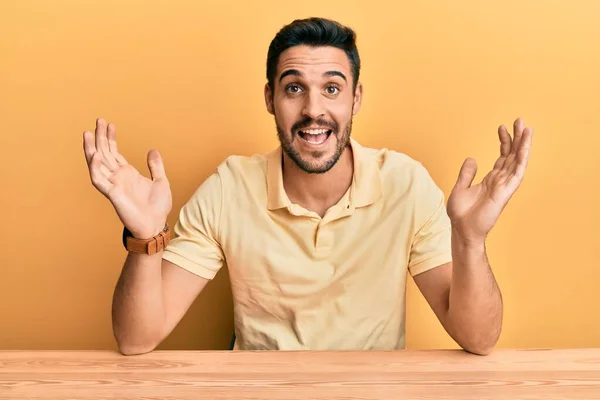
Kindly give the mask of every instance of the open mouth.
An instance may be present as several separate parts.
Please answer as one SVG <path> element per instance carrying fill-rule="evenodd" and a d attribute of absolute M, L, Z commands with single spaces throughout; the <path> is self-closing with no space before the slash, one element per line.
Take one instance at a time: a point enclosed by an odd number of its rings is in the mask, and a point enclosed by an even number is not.
<path fill-rule="evenodd" d="M 332 130 L 324 129 L 306 129 L 298 131 L 298 135 L 305 141 L 310 144 L 315 145 L 319 145 L 324 143 L 332 133 Z"/>

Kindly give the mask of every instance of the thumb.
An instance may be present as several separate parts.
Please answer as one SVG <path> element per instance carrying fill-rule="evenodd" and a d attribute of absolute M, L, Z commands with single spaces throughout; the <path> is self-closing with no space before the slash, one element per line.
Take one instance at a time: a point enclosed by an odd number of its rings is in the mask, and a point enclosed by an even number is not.
<path fill-rule="evenodd" d="M 462 165 L 459 174 L 456 184 L 456 187 L 459 188 L 466 189 L 470 187 L 474 179 L 477 172 L 477 162 L 471 158 L 467 158 Z"/>
<path fill-rule="evenodd" d="M 164 165 L 160 153 L 156 150 L 151 150 L 148 154 L 147 159 L 147 163 L 151 174 L 152 180 L 156 181 L 159 180 L 166 179 L 166 175 Z"/>

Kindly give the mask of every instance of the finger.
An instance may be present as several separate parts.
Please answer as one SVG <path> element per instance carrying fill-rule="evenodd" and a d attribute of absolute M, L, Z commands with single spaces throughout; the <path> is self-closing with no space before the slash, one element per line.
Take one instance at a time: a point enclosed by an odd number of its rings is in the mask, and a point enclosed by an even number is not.
<path fill-rule="evenodd" d="M 166 178 L 166 174 L 162 158 L 157 150 L 153 150 L 148 153 L 147 160 L 148 166 L 153 180 L 158 181 Z"/>
<path fill-rule="evenodd" d="M 96 143 L 96 147 L 98 151 L 106 150 L 108 145 L 106 140 L 107 138 L 106 126 L 106 122 L 101 118 L 96 119 L 95 135 Z"/>
<path fill-rule="evenodd" d="M 458 178 L 456 183 L 456 187 L 465 189 L 470 187 L 477 172 L 477 164 L 475 160 L 471 158 L 467 158 L 464 162 L 460 170 Z"/>
<path fill-rule="evenodd" d="M 502 125 L 498 128 L 498 132 L 500 143 L 500 153 L 502 157 L 505 157 L 509 155 L 511 150 L 512 144 L 512 140 L 509 133 L 504 125 Z"/>
<path fill-rule="evenodd" d="M 101 153 L 97 153 L 92 159 L 90 165 L 90 176 L 92 183 L 99 191 L 105 195 L 108 195 L 109 191 L 112 186 L 109 179 L 111 175 L 111 173 L 108 169 L 102 162 L 103 158 L 100 154 Z"/>
<path fill-rule="evenodd" d="M 525 128 L 522 136 L 521 145 L 518 151 L 515 164 L 514 171 L 511 173 L 507 182 L 507 186 L 514 191 L 517 189 L 524 177 L 526 169 L 528 165 L 529 158 L 531 145 L 533 136 L 533 128 Z"/>
<path fill-rule="evenodd" d="M 517 118 L 514 122 L 513 127 L 513 136 L 514 136 L 512 144 L 512 150 L 513 154 L 516 154 L 518 150 L 522 135 L 524 124 L 521 118 Z"/>
<path fill-rule="evenodd" d="M 522 138 L 516 159 L 516 172 L 521 171 L 523 176 L 528 163 L 530 151 L 533 135 L 533 129 L 528 127 L 524 129 Z"/>
<path fill-rule="evenodd" d="M 522 141 L 521 139 L 520 147 L 519 151 L 524 150 L 526 151 L 522 154 L 524 154 L 528 156 L 530 151 L 532 141 L 533 137 L 533 128 L 529 127 L 526 127 L 523 132 Z"/>
<path fill-rule="evenodd" d="M 525 161 L 526 164 L 527 160 L 522 157 L 528 158 L 529 153 L 529 149 L 532 141 L 533 129 L 527 126 L 523 131 L 519 145 L 519 148 L 515 150 L 517 152 L 512 157 L 512 162 L 507 171 L 510 177 L 515 172 L 519 165 Z M 522 150 L 525 146 L 526 150 Z"/>
<path fill-rule="evenodd" d="M 101 152 L 97 152 L 92 158 L 90 166 L 90 173 L 98 173 L 109 179 L 113 176 L 113 172 L 106 166 L 104 162 L 104 158 Z"/>
<path fill-rule="evenodd" d="M 516 167 L 516 157 L 519 147 L 521 141 L 524 124 L 521 118 L 517 118 L 514 122 L 513 127 L 514 133 L 514 137 L 510 146 L 508 154 L 504 158 L 503 164 L 497 162 L 494 168 L 503 171 L 503 176 L 507 176 L 506 180 L 511 176 L 514 171 Z M 503 130 L 507 135 L 510 140 L 508 132 L 504 126 Z"/>
<path fill-rule="evenodd" d="M 96 128 L 95 132 L 96 136 L 96 145 L 97 151 L 101 152 L 103 156 L 103 163 L 111 170 L 115 170 L 118 166 L 116 161 L 114 157 L 110 152 L 109 148 L 107 132 L 107 126 L 106 122 L 102 118 L 98 118 L 96 122 Z"/>
<path fill-rule="evenodd" d="M 512 145 L 512 140 L 505 126 L 501 125 L 498 129 L 498 134 L 500 142 L 500 157 L 496 161 L 493 167 L 494 170 L 500 170 L 504 167 L 508 157 L 511 151 Z"/>
<path fill-rule="evenodd" d="M 112 153 L 114 157 L 118 152 L 118 150 L 116 138 L 116 128 L 114 124 L 110 123 L 107 126 L 107 130 L 108 148 L 111 153 Z"/>
<path fill-rule="evenodd" d="M 119 164 L 124 165 L 128 164 L 123 156 L 119 153 L 117 143 L 116 130 L 116 126 L 110 122 L 107 127 L 107 131 L 108 147 L 111 154 Z"/>
<path fill-rule="evenodd" d="M 96 152 L 96 147 L 93 133 L 89 131 L 85 131 L 83 134 L 83 144 L 84 152 L 87 163 L 89 167 L 92 158 Z"/>

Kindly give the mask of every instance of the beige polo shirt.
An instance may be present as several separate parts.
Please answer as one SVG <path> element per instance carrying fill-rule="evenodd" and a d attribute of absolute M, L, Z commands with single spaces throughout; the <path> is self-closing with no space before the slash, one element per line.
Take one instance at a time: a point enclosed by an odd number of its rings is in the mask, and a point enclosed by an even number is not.
<path fill-rule="evenodd" d="M 282 152 L 281 147 L 267 155 L 231 156 L 203 183 L 181 210 L 172 240 L 163 254 L 164 259 L 209 280 L 224 266 L 229 269 L 234 305 L 236 349 L 403 349 L 405 344 L 405 296 L 407 272 L 414 275 L 451 261 L 451 229 L 443 194 L 422 165 L 404 154 L 385 149 L 377 150 L 364 147 L 351 138 L 354 162 L 354 176 L 351 186 L 343 198 L 322 217 L 290 202 L 284 189 L 282 177 Z"/>

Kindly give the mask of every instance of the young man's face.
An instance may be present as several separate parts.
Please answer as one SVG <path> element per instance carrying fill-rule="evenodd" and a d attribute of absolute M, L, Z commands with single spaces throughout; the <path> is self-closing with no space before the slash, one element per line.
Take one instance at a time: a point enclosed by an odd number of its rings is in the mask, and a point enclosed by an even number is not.
<path fill-rule="evenodd" d="M 359 83 L 353 91 L 353 78 L 349 59 L 343 50 L 331 46 L 311 47 L 302 45 L 289 48 L 281 54 L 272 88 L 265 86 L 265 98 L 268 111 L 275 116 L 276 126 L 281 145 L 286 154 L 303 170 L 309 173 L 323 173 L 328 171 L 338 160 L 349 141 L 353 116 L 359 111 L 361 100 L 362 88 Z"/>

